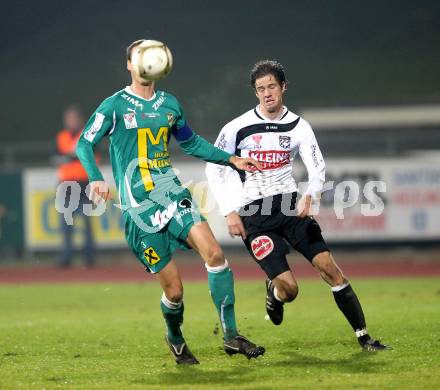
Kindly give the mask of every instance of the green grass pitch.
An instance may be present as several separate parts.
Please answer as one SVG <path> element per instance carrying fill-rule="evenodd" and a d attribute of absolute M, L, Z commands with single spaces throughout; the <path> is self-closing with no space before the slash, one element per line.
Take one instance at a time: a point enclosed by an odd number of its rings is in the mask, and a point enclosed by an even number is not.
<path fill-rule="evenodd" d="M 183 328 L 188 344 L 201 362 L 199 366 L 177 367 L 163 341 L 164 325 L 159 306 L 160 290 L 156 283 L 132 284 L 87 284 L 0 286 L 0 389 L 40 389 L 65 388 L 88 389 L 223 389 L 364 388 L 398 389 L 411 388 L 440 389 L 440 279 L 424 279 L 355 279 L 352 283 L 363 304 L 370 332 L 393 346 L 395 350 L 379 353 L 367 353 L 360 350 L 348 325 L 335 305 L 329 288 L 318 280 L 300 281 L 300 294 L 296 301 L 286 306 L 285 322 L 277 328 L 265 320 L 264 297 L 264 282 L 236 282 L 236 311 L 241 332 L 266 347 L 267 351 L 264 357 L 249 361 L 243 356 L 228 357 L 221 349 L 221 337 L 215 330 L 218 320 L 205 283 L 185 283 L 185 322 Z"/>

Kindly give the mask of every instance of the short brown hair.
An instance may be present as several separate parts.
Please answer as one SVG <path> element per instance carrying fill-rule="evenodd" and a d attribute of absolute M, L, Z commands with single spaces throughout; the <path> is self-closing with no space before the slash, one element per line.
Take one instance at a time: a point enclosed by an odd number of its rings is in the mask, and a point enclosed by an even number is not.
<path fill-rule="evenodd" d="M 132 49 L 140 44 L 146 40 L 144 39 L 138 39 L 133 42 L 126 48 L 126 52 L 127 60 L 130 61 L 131 61 L 131 59 Z"/>
<path fill-rule="evenodd" d="M 255 84 L 257 79 L 265 76 L 270 74 L 273 75 L 280 85 L 289 83 L 286 78 L 284 67 L 278 62 L 274 60 L 264 60 L 256 63 L 251 71 L 250 78 L 251 85 L 255 90 Z"/>

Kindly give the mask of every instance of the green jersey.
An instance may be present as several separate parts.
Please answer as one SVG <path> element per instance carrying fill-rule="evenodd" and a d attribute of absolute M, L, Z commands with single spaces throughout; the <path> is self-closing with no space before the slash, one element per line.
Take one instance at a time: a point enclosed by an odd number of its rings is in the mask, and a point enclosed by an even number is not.
<path fill-rule="evenodd" d="M 157 201 L 181 186 L 180 182 L 171 167 L 168 145 L 171 135 L 175 137 L 184 151 L 188 154 L 193 155 L 206 161 L 226 165 L 231 155 L 215 147 L 196 134 L 187 126 L 181 106 L 175 97 L 170 94 L 157 90 L 152 98 L 147 100 L 135 94 L 129 86 L 104 100 L 88 121 L 78 143 L 77 153 L 88 174 L 90 181 L 104 180 L 95 162 L 93 155 L 93 150 L 95 146 L 104 136 L 108 136 L 110 141 L 110 157 L 114 177 L 118 190 L 122 209 L 137 207 L 148 198 L 165 206 L 163 202 Z"/>

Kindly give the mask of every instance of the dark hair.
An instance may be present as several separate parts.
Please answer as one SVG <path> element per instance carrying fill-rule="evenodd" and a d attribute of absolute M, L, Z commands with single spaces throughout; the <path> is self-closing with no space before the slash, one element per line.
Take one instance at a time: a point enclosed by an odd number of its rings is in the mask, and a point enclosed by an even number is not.
<path fill-rule="evenodd" d="M 250 81 L 253 88 L 255 89 L 256 80 L 269 74 L 273 75 L 280 85 L 284 83 L 287 84 L 288 82 L 286 78 L 284 69 L 282 65 L 278 62 L 274 60 L 263 60 L 256 63 L 253 67 L 250 74 Z"/>
<path fill-rule="evenodd" d="M 144 39 L 138 39 L 133 42 L 126 48 L 126 52 L 127 60 L 130 61 L 131 61 L 131 59 L 132 49 L 140 44 L 146 40 Z"/>

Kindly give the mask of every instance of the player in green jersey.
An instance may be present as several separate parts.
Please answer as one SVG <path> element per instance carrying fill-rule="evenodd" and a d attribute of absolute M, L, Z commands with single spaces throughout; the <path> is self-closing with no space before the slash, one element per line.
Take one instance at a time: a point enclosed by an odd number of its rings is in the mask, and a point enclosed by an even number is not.
<path fill-rule="evenodd" d="M 97 203 L 109 199 L 109 187 L 98 168 L 93 155 L 94 148 L 105 135 L 110 139 L 110 154 L 113 173 L 119 194 L 120 204 L 125 221 L 125 234 L 128 245 L 148 271 L 155 274 L 163 290 L 161 307 L 167 328 L 166 340 L 175 359 L 178 364 L 198 364 L 197 360 L 187 347 L 180 328 L 183 321 L 183 287 L 177 267 L 171 256 L 176 248 L 195 249 L 205 262 L 208 273 L 209 289 L 220 318 L 224 335 L 224 350 L 229 354 L 241 353 L 250 358 L 262 355 L 265 350 L 238 334 L 235 318 L 233 276 L 226 259 L 209 226 L 194 204 L 190 192 L 183 187 L 172 169 L 169 158 L 168 145 L 171 135 L 175 138 L 184 152 L 208 162 L 225 165 L 231 165 L 240 170 L 254 171 L 260 168 L 258 161 L 248 158 L 238 158 L 215 147 L 191 130 L 187 124 L 181 107 L 175 97 L 165 92 L 157 90 L 153 82 L 142 79 L 131 67 L 131 50 L 144 40 L 137 40 L 127 48 L 127 68 L 131 74 L 131 85 L 104 100 L 88 121 L 78 143 L 77 154 L 88 174 L 92 199 Z"/>

